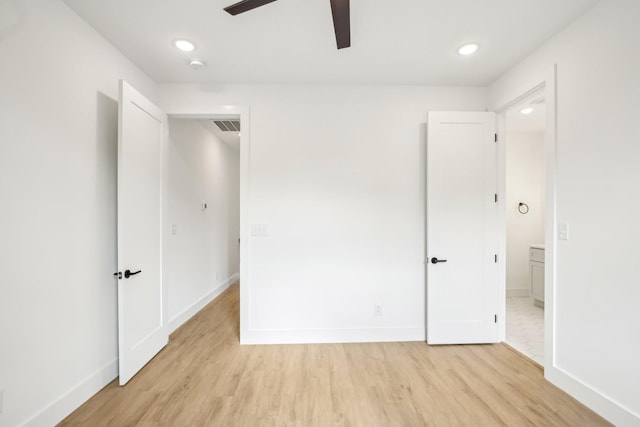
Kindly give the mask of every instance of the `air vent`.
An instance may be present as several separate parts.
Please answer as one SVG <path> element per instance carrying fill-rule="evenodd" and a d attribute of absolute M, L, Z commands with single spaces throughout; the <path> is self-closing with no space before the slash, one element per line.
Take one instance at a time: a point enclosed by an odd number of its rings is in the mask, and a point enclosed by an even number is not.
<path fill-rule="evenodd" d="M 545 99 L 546 98 L 542 97 L 531 102 L 532 105 L 545 104 Z"/>
<path fill-rule="evenodd" d="M 240 121 L 236 120 L 212 120 L 218 127 L 221 131 L 226 132 L 240 132 Z"/>

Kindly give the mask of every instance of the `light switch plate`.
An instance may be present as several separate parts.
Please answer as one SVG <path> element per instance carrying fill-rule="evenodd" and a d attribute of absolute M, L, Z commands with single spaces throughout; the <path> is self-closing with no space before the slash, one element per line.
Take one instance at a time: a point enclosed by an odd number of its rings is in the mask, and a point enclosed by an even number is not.
<path fill-rule="evenodd" d="M 558 223 L 558 240 L 569 240 L 569 235 L 568 224 L 566 223 Z"/>
<path fill-rule="evenodd" d="M 252 224 L 251 231 L 251 235 L 255 237 L 264 237 L 268 236 L 268 232 L 267 225 L 265 224 Z"/>

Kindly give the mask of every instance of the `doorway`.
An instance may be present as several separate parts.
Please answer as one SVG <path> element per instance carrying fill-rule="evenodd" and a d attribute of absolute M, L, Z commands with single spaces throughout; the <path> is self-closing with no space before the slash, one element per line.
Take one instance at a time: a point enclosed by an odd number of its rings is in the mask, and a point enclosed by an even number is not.
<path fill-rule="evenodd" d="M 506 190 L 505 195 L 506 257 L 505 315 L 506 325 L 505 342 L 518 351 L 538 364 L 544 367 L 544 304 L 545 288 L 544 283 L 545 239 L 545 155 L 546 111 L 544 91 L 538 90 L 506 110 L 504 139 L 506 152 L 505 159 Z"/>
<path fill-rule="evenodd" d="M 167 109 L 168 115 L 173 119 L 183 119 L 204 120 L 238 118 L 240 122 L 240 131 L 237 135 L 239 139 L 239 209 L 240 213 L 239 230 L 241 241 L 239 245 L 239 278 L 241 278 L 240 289 L 240 320 L 239 328 L 241 344 L 247 343 L 250 332 L 248 312 L 251 278 L 250 271 L 251 239 L 247 238 L 250 234 L 250 217 L 248 199 L 249 190 L 250 140 L 250 109 L 246 106 L 224 105 L 206 105 L 196 106 L 179 105 Z M 190 316 L 179 320 L 186 321 Z M 195 307 L 194 314 L 200 309 Z"/>
<path fill-rule="evenodd" d="M 177 328 L 225 290 L 239 280 L 240 198 L 240 117 L 236 115 L 214 115 L 207 117 L 187 117 L 169 115 L 169 122 L 167 210 L 165 224 L 165 275 L 169 290 L 168 307 L 171 332 Z"/>
<path fill-rule="evenodd" d="M 242 220 L 240 202 L 248 187 L 246 179 L 248 144 L 241 150 L 240 123 L 249 116 L 246 108 L 227 106 L 218 108 L 225 112 L 193 115 L 175 114 L 169 119 L 167 114 L 127 83 L 121 79 L 118 130 L 118 271 L 113 275 L 118 282 L 118 323 L 120 384 L 123 385 L 166 345 L 170 334 L 239 279 L 240 261 L 239 243 Z M 149 276 L 135 286 L 124 286 L 123 279 L 138 279 Z M 141 203 L 149 206 L 149 210 L 140 209 Z M 232 136 L 217 134 L 223 131 L 230 132 Z M 140 248 L 142 241 L 148 246 Z"/>

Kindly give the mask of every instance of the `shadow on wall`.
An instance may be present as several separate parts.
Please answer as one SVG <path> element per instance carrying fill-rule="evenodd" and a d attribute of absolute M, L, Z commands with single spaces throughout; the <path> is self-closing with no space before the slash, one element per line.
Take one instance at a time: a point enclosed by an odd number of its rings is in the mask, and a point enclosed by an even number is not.
<path fill-rule="evenodd" d="M 21 1 L 15 0 L 0 0 L 0 42 L 2 42 L 17 32 L 18 29 L 21 28 L 26 20 L 26 9 Z"/>
<path fill-rule="evenodd" d="M 423 260 L 426 260 L 428 256 L 427 252 L 427 238 L 428 234 L 427 225 L 427 194 L 426 190 L 427 186 L 427 173 L 426 169 L 427 153 L 427 146 L 428 142 L 427 138 L 428 130 L 428 123 L 420 123 L 420 152 L 419 156 L 420 164 L 420 194 L 423 200 L 423 216 L 424 220 L 423 224 L 424 230 L 424 237 L 422 243 L 422 256 Z M 425 332 L 428 327 L 428 314 L 426 309 L 427 305 L 427 296 L 426 287 L 428 286 L 427 265 L 425 262 L 423 271 L 424 277 L 423 282 L 425 287 L 424 314 L 424 318 Z"/>
<path fill-rule="evenodd" d="M 106 243 L 99 248 L 99 266 L 98 270 L 104 273 L 104 279 L 100 278 L 99 283 L 109 283 L 111 287 L 102 291 L 108 292 L 108 296 L 104 303 L 98 305 L 100 312 L 99 319 L 116 319 L 116 321 L 112 326 L 114 331 L 117 331 L 117 280 L 111 275 L 117 270 L 117 164 L 118 142 L 118 102 L 99 91 L 96 96 L 96 131 L 95 164 L 96 194 L 104 196 L 96 198 L 96 212 L 103 212 L 105 216 L 105 222 L 103 226 L 97 227 L 98 241 Z M 100 354 L 105 354 L 117 347 L 117 333 L 107 336 L 101 342 Z"/>

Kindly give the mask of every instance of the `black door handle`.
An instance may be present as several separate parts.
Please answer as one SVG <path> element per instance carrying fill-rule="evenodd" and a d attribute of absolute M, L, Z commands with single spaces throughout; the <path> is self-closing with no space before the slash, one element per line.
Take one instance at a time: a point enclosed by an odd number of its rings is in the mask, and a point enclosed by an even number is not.
<path fill-rule="evenodd" d="M 131 276 L 141 273 L 141 270 L 135 271 L 137 272 L 132 272 L 129 270 L 125 270 L 124 275 L 125 278 L 129 278 Z"/>
<path fill-rule="evenodd" d="M 432 258 L 431 259 L 431 263 L 435 264 L 440 263 L 447 262 L 446 258 L 445 260 L 438 260 L 438 258 L 434 257 Z M 126 271 L 125 274 L 126 276 Z"/>

